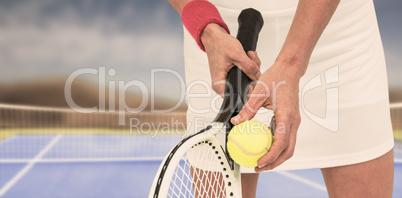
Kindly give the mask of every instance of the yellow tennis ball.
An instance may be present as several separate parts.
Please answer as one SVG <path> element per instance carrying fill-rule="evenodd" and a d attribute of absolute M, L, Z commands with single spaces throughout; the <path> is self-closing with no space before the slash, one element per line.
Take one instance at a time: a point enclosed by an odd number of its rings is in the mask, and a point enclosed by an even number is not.
<path fill-rule="evenodd" d="M 267 153 L 271 146 L 273 141 L 273 137 L 271 132 L 269 128 L 261 122 L 256 120 L 250 120 L 234 126 L 231 130 L 228 136 L 227 147 L 229 153 L 233 160 L 237 163 L 243 166 L 248 167 L 256 167 L 258 161 L 261 157 Z"/>

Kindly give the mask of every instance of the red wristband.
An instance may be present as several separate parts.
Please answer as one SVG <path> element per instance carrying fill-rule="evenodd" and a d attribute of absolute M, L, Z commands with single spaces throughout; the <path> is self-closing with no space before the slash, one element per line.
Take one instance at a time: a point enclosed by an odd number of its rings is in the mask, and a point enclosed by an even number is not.
<path fill-rule="evenodd" d="M 203 0 L 193 0 L 185 5 L 183 9 L 181 14 L 182 16 L 182 20 L 183 24 L 195 40 L 200 48 L 205 51 L 204 46 L 201 41 L 201 35 L 205 27 L 210 23 L 215 23 L 219 25 L 225 29 L 229 33 L 230 33 L 228 28 L 221 17 L 216 7 L 211 3 L 207 1 Z"/>

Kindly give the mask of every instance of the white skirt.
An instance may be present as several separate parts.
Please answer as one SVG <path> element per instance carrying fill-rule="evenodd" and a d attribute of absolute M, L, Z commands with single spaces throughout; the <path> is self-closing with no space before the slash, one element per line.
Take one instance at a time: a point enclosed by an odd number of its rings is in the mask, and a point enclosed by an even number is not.
<path fill-rule="evenodd" d="M 349 0 L 341 1 L 333 17 L 323 33 L 314 50 L 306 74 L 300 79 L 300 112 L 302 121 L 298 131 L 294 156 L 274 170 L 288 170 L 332 167 L 359 163 L 379 157 L 392 149 L 394 143 L 390 117 L 386 68 L 384 54 L 373 3 L 371 0 Z M 262 63 L 261 68 L 262 72 L 272 65 L 278 54 L 286 37 L 295 13 L 298 1 L 260 0 L 215 0 L 210 2 L 215 4 L 220 12 L 222 17 L 229 27 L 231 34 L 235 36 L 237 32 L 237 18 L 242 9 L 252 7 L 260 11 L 264 19 L 264 26 L 260 34 L 257 50 Z M 184 47 L 188 110 L 187 116 L 188 128 L 188 133 L 193 133 L 205 127 L 215 116 L 223 100 L 212 91 L 209 67 L 206 54 L 200 50 L 191 36 L 184 27 Z M 268 124 L 273 113 L 265 109 L 260 109 L 259 113 L 253 118 Z M 254 172 L 254 169 L 242 167 L 242 172 Z"/>

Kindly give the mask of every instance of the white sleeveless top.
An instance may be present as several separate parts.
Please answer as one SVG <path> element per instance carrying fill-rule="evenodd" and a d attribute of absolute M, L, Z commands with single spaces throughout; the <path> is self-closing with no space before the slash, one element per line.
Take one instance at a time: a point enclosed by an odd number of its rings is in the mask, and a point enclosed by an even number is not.
<path fill-rule="evenodd" d="M 300 81 L 300 111 L 302 121 L 298 131 L 294 156 L 274 170 L 287 170 L 332 167 L 363 162 L 379 157 L 393 148 L 393 137 L 390 119 L 387 78 L 384 54 L 373 3 L 371 0 L 349 0 L 341 2 L 317 44 L 311 57 L 307 71 Z M 298 0 L 213 0 L 230 30 L 232 35 L 237 35 L 237 18 L 242 9 L 253 7 L 262 13 L 264 20 L 264 26 L 260 34 L 257 50 L 262 63 L 261 68 L 262 72 L 272 65 L 281 48 L 289 29 L 295 13 Z M 213 92 L 210 85 L 211 81 L 207 57 L 205 53 L 199 49 L 192 37 L 184 27 L 184 48 L 188 107 L 187 120 L 189 133 L 193 133 L 205 127 L 215 116 L 223 100 Z M 254 118 L 268 124 L 272 116 L 272 112 L 262 108 Z M 254 172 L 254 169 L 242 167 L 242 172 Z"/>

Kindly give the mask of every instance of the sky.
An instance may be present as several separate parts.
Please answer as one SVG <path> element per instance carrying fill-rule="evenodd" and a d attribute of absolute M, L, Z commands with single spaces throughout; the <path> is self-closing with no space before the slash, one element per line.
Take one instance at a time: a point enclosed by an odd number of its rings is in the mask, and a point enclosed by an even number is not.
<path fill-rule="evenodd" d="M 183 30 L 180 17 L 166 1 L 156 0 L 67 0 L 60 1 L 52 0 L 0 0 L 0 84 L 14 83 L 39 79 L 49 77 L 65 76 L 83 68 L 93 68 L 106 67 L 107 71 L 114 68 L 115 76 L 107 76 L 107 81 L 124 81 L 139 80 L 150 87 L 151 69 L 160 68 L 167 68 L 178 73 L 184 79 L 183 52 Z M 402 0 L 375 0 L 377 14 L 387 60 L 390 87 L 402 90 L 402 68 L 400 64 L 402 60 L 402 20 Z M 174 89 L 181 82 L 170 73 L 159 73 L 156 82 L 157 86 L 155 91 L 164 96 L 174 98 L 179 91 Z M 87 76 L 93 80 L 97 80 L 96 76 Z"/>

